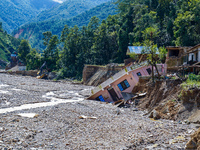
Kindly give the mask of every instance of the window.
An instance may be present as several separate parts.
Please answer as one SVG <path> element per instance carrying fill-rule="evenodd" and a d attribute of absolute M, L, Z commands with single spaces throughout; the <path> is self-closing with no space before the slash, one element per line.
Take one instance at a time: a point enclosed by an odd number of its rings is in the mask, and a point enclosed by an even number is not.
<path fill-rule="evenodd" d="M 147 71 L 150 76 L 151 72 L 151 69 L 149 68 L 145 70 Z"/>
<path fill-rule="evenodd" d="M 128 88 L 129 86 L 130 88 L 130 86 L 127 80 L 126 80 L 122 81 L 122 82 L 118 84 L 118 86 L 120 90 L 121 91 L 122 91 Z"/>
<path fill-rule="evenodd" d="M 138 71 L 137 76 L 141 76 L 143 75 L 139 72 Z"/>
<path fill-rule="evenodd" d="M 192 61 L 194 61 L 194 55 L 192 55 Z"/>
<path fill-rule="evenodd" d="M 105 101 L 102 95 L 100 95 L 100 96 L 95 99 L 99 101 L 105 102 Z"/>

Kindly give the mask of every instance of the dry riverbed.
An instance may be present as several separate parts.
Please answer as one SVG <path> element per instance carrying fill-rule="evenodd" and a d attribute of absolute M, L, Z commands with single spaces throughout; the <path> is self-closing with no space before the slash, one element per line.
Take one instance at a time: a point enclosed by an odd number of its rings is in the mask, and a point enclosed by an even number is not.
<path fill-rule="evenodd" d="M 122 149 L 164 149 L 184 149 L 186 142 L 190 139 L 190 134 L 194 132 L 195 125 L 191 124 L 182 124 L 169 120 L 160 120 L 156 121 L 150 119 L 146 116 L 142 116 L 147 112 L 141 111 L 133 111 L 135 108 L 118 108 L 110 104 L 93 101 L 84 100 L 88 95 L 89 97 L 91 87 L 78 84 L 73 84 L 65 81 L 57 82 L 45 80 L 39 80 L 32 77 L 16 76 L 1 73 L 0 76 L 0 134 L 0 148 L 15 149 L 88 149 L 111 149 L 115 150 Z"/>

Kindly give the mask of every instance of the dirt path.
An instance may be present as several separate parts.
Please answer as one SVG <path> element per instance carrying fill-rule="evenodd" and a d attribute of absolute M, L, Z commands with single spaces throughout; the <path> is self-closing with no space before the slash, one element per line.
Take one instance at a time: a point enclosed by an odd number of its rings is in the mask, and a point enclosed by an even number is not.
<path fill-rule="evenodd" d="M 115 150 L 122 149 L 174 149 L 184 149 L 186 143 L 189 139 L 189 135 L 194 132 L 194 125 L 178 124 L 180 123 L 167 120 L 160 120 L 158 121 L 152 120 L 142 115 L 146 112 L 140 111 L 133 111 L 133 108 L 117 108 L 110 104 L 84 100 L 84 98 L 90 94 L 89 91 L 91 87 L 82 85 L 72 84 L 69 82 L 56 82 L 45 80 L 40 80 L 30 77 L 16 76 L 4 74 L 0 74 L 0 134 L 0 148 L 29 149 L 111 149 Z M 82 115 L 90 117 L 97 117 L 90 119 L 79 119 Z"/>

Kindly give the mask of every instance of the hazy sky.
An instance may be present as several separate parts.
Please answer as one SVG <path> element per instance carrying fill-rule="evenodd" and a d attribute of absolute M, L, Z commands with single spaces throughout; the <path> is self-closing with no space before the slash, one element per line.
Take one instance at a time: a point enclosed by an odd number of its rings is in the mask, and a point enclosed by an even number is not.
<path fill-rule="evenodd" d="M 64 0 L 52 0 L 59 3 L 63 3 Z"/>

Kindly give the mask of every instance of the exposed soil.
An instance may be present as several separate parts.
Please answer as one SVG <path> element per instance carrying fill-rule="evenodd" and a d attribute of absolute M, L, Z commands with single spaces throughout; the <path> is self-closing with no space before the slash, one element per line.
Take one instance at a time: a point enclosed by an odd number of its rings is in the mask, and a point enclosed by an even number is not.
<path fill-rule="evenodd" d="M 19 37 L 22 33 L 24 30 L 25 29 L 20 29 L 18 33 L 14 35 L 15 38 L 19 38 Z"/>
<path fill-rule="evenodd" d="M 134 87 L 133 92 L 134 93 L 143 92 L 147 92 L 146 97 L 140 99 L 138 107 L 142 110 L 148 109 L 149 113 L 151 112 L 150 117 L 153 117 L 153 113 L 157 112 L 157 117 L 159 118 L 177 120 L 182 121 L 190 118 L 190 122 L 193 122 L 198 123 L 199 120 L 200 122 L 200 115 L 198 119 L 197 118 L 197 114 L 195 117 L 191 117 L 200 109 L 200 89 L 192 89 L 184 90 L 181 86 L 182 81 L 178 79 L 177 80 L 157 81 L 153 84 L 147 80 L 146 81 L 141 79 L 139 83 Z M 196 118 L 196 121 L 194 121 L 194 118 Z"/>
<path fill-rule="evenodd" d="M 179 121 L 167 120 L 162 119 L 158 120 L 151 119 L 145 115 L 146 111 L 135 111 L 135 108 L 120 108 L 116 107 L 111 104 L 103 103 L 95 101 L 84 100 L 88 95 L 89 97 L 91 87 L 78 84 L 74 84 L 65 81 L 57 82 L 46 80 L 41 80 L 31 77 L 20 76 L 4 74 L 0 74 L 0 144 L 0 148 L 20 149 L 105 149 L 111 149 L 115 150 L 122 149 L 172 149 L 176 150 L 185 148 L 186 143 L 190 138 L 190 134 L 194 132 L 197 125 L 181 123 Z M 151 97 L 151 100 L 143 106 L 152 106 L 160 101 L 152 99 Z M 29 117 L 25 117 L 20 113 L 28 113 Z M 173 103 L 168 103 L 172 106 L 173 106 Z M 172 91 L 171 91 L 171 93 L 177 93 Z M 172 107 L 169 108 L 171 111 Z M 159 98 L 159 93 L 157 95 Z M 34 115 L 30 117 L 33 113 Z"/>

